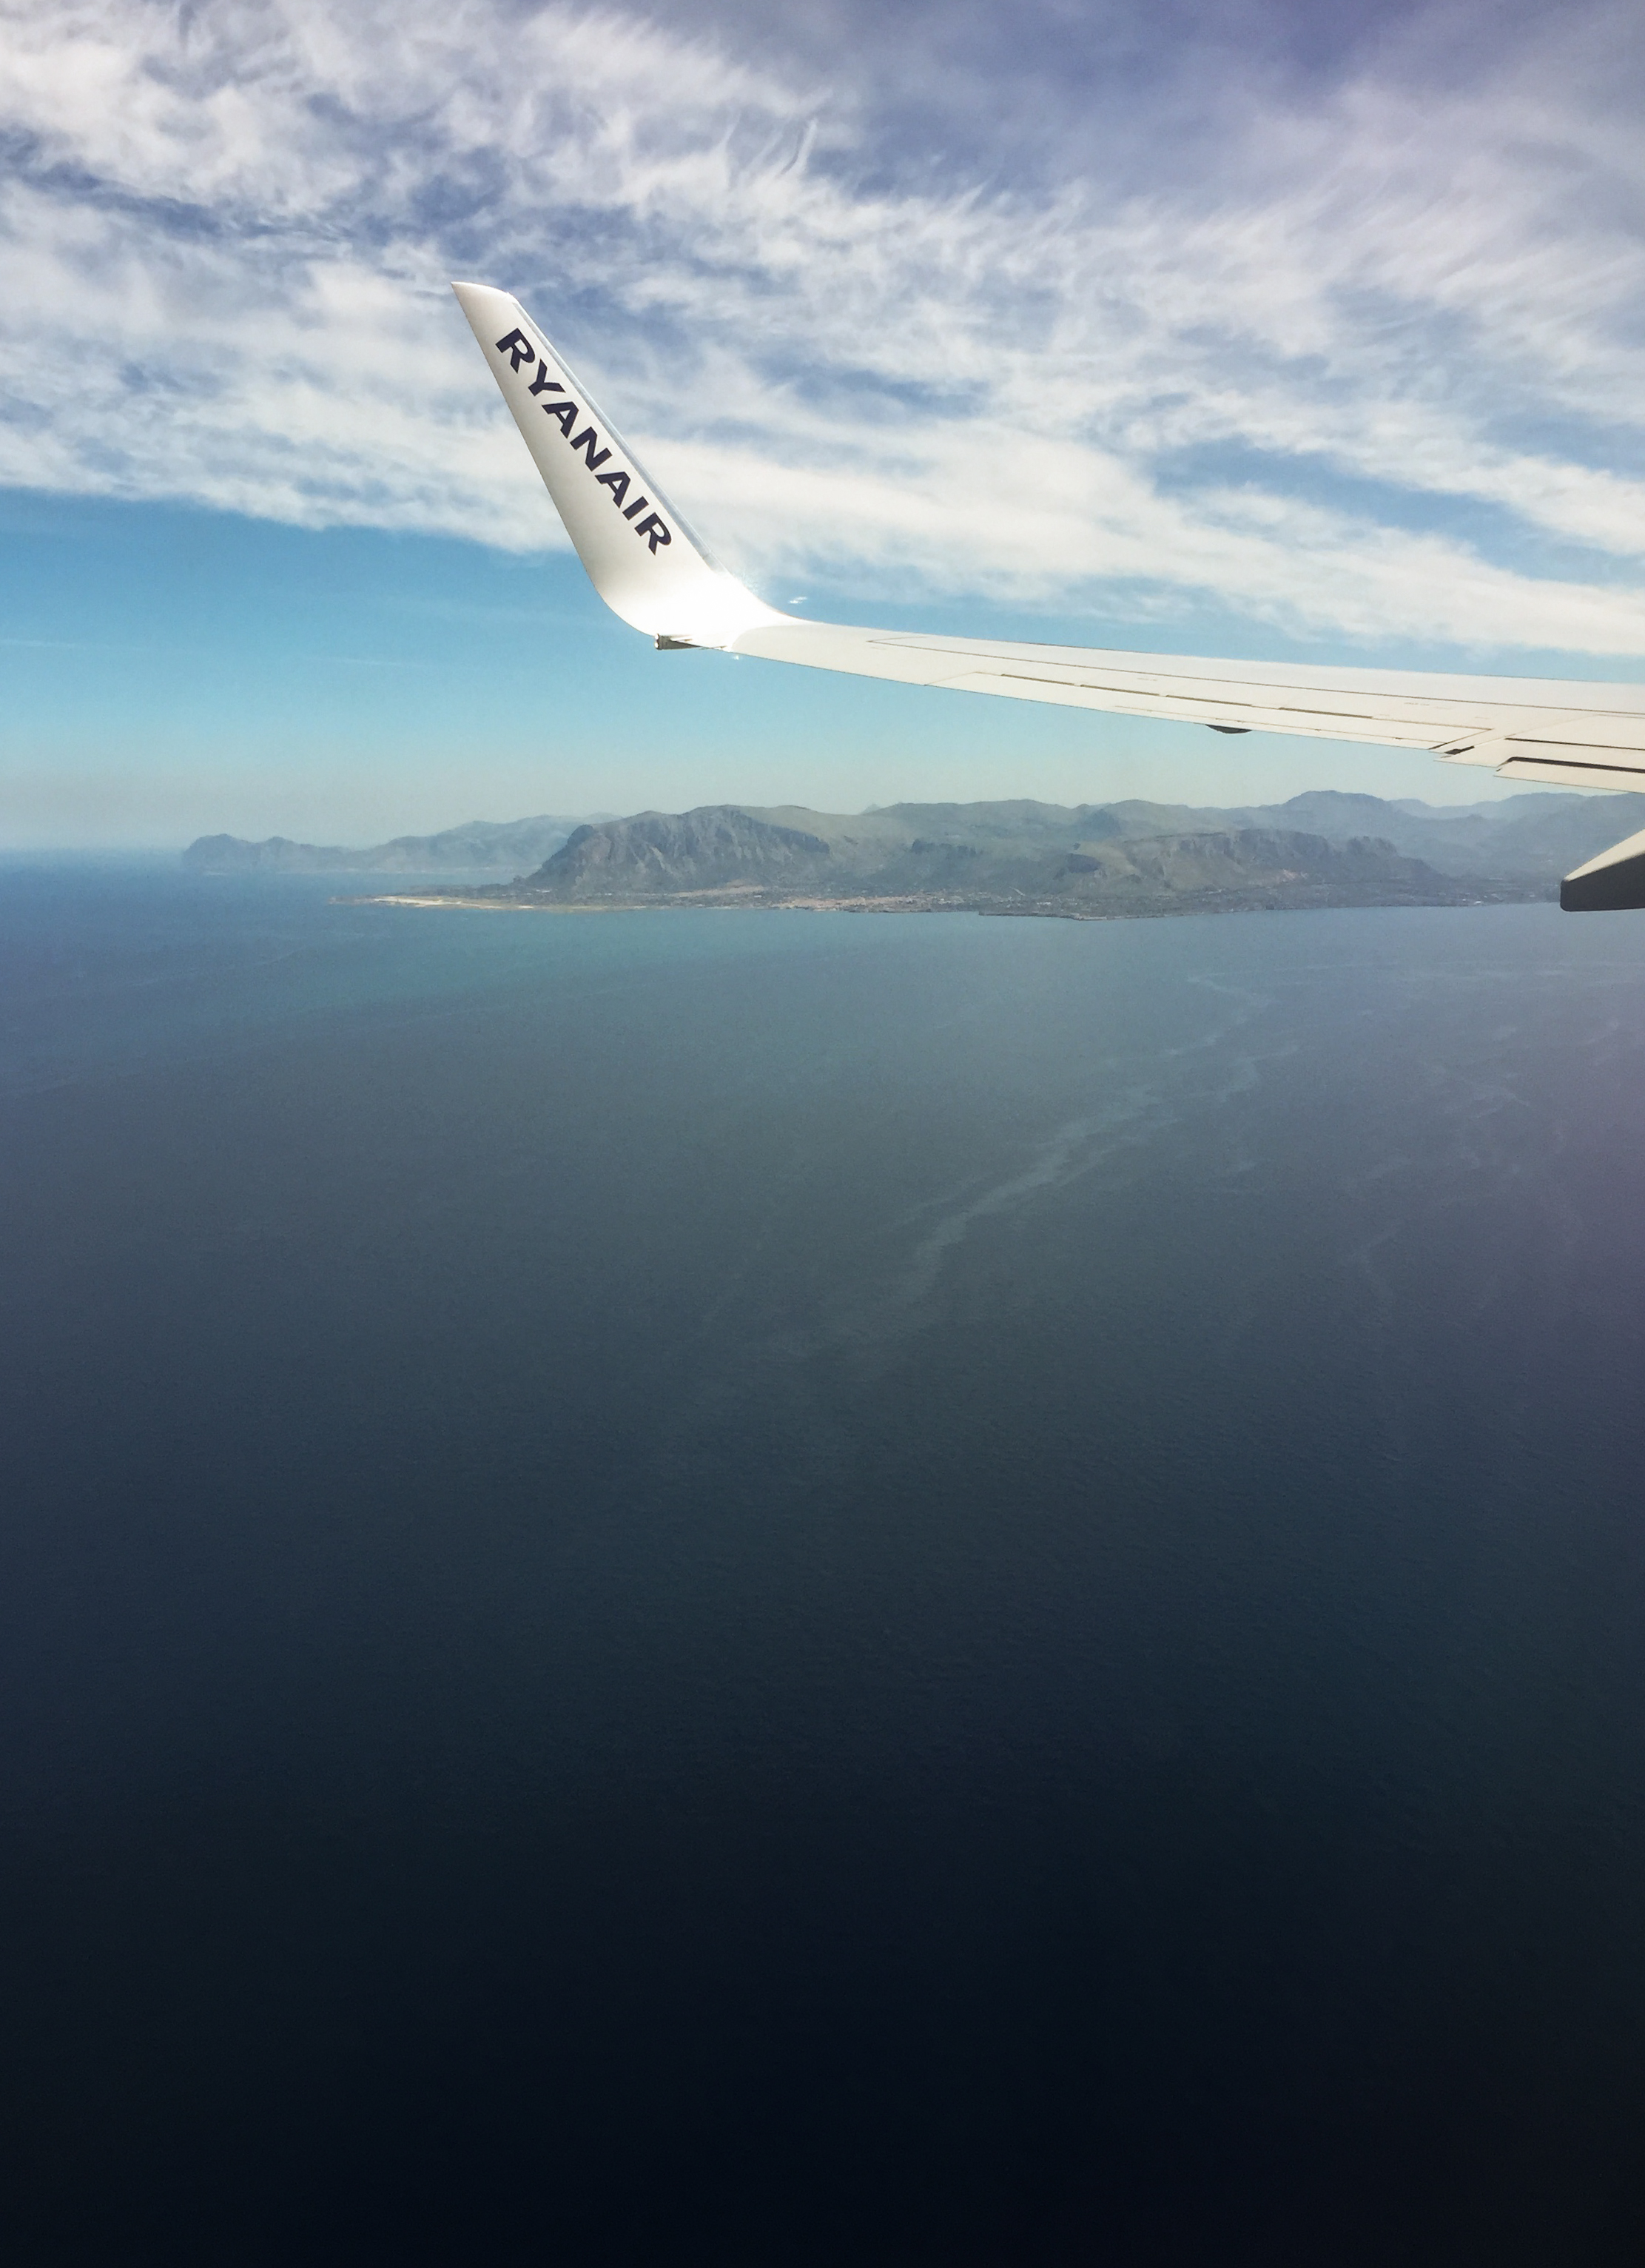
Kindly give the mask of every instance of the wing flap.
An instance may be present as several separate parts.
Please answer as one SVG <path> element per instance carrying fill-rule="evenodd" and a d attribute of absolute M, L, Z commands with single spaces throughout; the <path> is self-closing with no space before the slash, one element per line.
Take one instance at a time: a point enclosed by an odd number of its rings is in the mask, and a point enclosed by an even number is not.
<path fill-rule="evenodd" d="M 1534 754 L 1513 755 L 1494 768 L 1499 776 L 1527 784 L 1604 790 L 1612 792 L 1627 791 L 1645 792 L 1645 756 L 1630 761 L 1625 752 L 1594 752 L 1584 755 L 1565 754 L 1556 757 Z"/>

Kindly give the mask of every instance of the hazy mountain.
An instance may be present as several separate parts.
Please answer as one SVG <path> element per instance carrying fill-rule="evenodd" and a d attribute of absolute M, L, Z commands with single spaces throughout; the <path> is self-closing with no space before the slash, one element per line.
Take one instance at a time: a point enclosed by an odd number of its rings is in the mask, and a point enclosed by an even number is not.
<path fill-rule="evenodd" d="M 1637 829 L 1645 814 L 1638 797 L 1533 792 L 1464 807 L 1317 790 L 1277 805 L 1208 807 L 1135 800 L 1063 806 L 1022 799 L 972 803 L 900 804 L 852 814 L 724 804 L 580 822 L 547 816 L 501 824 L 481 822 L 358 850 L 211 836 L 192 844 L 185 861 L 200 871 L 347 871 L 473 879 L 467 895 L 543 905 L 817 902 L 962 907 L 988 911 L 1157 912 L 1202 907 L 1452 902 L 1552 895 L 1562 873 Z"/>
<path fill-rule="evenodd" d="M 1192 902 L 1229 906 L 1331 903 L 1455 902 L 1480 892 L 1382 837 L 1350 834 L 1339 842 L 1293 825 L 1160 825 L 1179 815 L 1166 807 L 1134 805 L 1074 809 L 1017 801 L 985 805 L 901 806 L 847 817 L 788 807 L 704 806 L 679 815 L 652 812 L 579 828 L 525 883 L 487 894 L 549 904 L 844 902 L 967 907 L 986 911 L 1156 912 Z M 1194 821 L 1233 815 L 1192 813 Z"/>
<path fill-rule="evenodd" d="M 1377 857 L 1421 860 L 1430 872 L 1427 883 L 1406 866 L 1388 866 L 1386 885 L 1455 897 L 1450 884 L 1488 896 L 1542 896 L 1568 870 L 1634 831 L 1645 814 L 1636 797 L 1529 793 L 1473 805 L 1436 805 L 1316 789 L 1286 802 L 1224 807 L 1127 800 L 1124 803 L 897 803 L 856 814 L 806 810 L 800 805 L 704 805 L 694 812 L 648 812 L 582 827 L 527 880 L 532 895 L 555 902 L 639 901 L 726 889 L 900 896 L 1074 894 L 1098 887 L 1071 875 L 1127 871 L 1101 854 L 1101 845 L 1217 837 L 1227 844 L 1193 887 L 1212 887 L 1211 871 L 1296 874 L 1334 887 L 1373 887 L 1365 845 L 1381 846 Z M 1183 853 L 1157 853 L 1153 880 L 1177 895 L 1188 885 Z M 1339 861 L 1297 846 L 1302 838 L 1344 851 L 1359 845 L 1353 879 Z M 1097 858 L 1095 869 L 1058 865 L 1058 856 Z M 1281 858 L 1274 837 L 1296 837 Z"/>
<path fill-rule="evenodd" d="M 776 814 L 751 813 L 737 806 L 714 805 L 679 815 L 647 812 L 631 818 L 583 825 L 528 880 L 527 887 L 571 902 L 592 899 L 663 897 L 752 885 L 762 888 L 804 886 L 826 870 L 831 844 L 816 830 L 783 824 Z"/>
<path fill-rule="evenodd" d="M 366 848 L 313 845 L 277 836 L 256 843 L 223 834 L 198 838 L 182 855 L 185 865 L 196 871 L 217 873 L 262 872 L 424 873 L 456 873 L 519 875 L 540 865 L 561 846 L 580 823 L 576 819 L 546 815 L 503 822 L 470 822 L 427 836 L 407 836 Z"/>
<path fill-rule="evenodd" d="M 1021 802 L 971 805 L 897 806 L 867 816 L 900 821 L 926 834 L 994 841 L 1136 836 L 1250 828 L 1304 831 L 1337 843 L 1375 836 L 1445 873 L 1471 878 L 1556 883 L 1561 873 L 1645 825 L 1645 803 L 1632 794 L 1604 797 L 1538 790 L 1472 806 L 1432 806 L 1411 798 L 1392 801 L 1369 795 L 1325 790 L 1307 792 L 1279 805 L 1203 807 L 1140 800 L 1069 807 Z M 817 814 L 783 813 L 792 823 L 817 822 Z"/>

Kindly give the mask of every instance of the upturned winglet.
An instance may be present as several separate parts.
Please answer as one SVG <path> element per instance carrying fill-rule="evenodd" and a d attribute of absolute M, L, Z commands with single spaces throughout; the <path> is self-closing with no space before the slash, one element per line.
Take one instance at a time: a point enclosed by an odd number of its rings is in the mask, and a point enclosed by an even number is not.
<path fill-rule="evenodd" d="M 724 647 L 745 630 L 789 622 L 714 562 L 569 367 L 515 298 L 492 287 L 459 281 L 452 285 L 584 567 L 600 596 L 624 621 L 665 644 Z"/>

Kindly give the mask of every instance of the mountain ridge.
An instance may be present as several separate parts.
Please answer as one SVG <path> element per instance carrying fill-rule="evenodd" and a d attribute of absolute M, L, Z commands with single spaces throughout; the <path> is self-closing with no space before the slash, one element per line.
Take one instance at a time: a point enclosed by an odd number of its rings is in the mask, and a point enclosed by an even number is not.
<path fill-rule="evenodd" d="M 1633 798 L 1536 792 L 1459 808 L 1319 789 L 1276 806 L 1206 807 L 1142 801 L 1058 806 L 1020 798 L 973 803 L 901 803 L 842 815 L 792 805 L 716 804 L 583 823 L 532 873 L 471 894 L 476 902 L 591 909 L 667 904 L 824 905 L 1100 916 L 1324 905 L 1450 904 L 1551 896 L 1562 873 L 1631 830 L 1638 813 Z"/>
<path fill-rule="evenodd" d="M 318 873 L 400 875 L 426 881 L 430 901 L 588 908 L 669 904 L 819 904 L 1102 915 L 1331 904 L 1443 904 L 1553 896 L 1562 874 L 1637 828 L 1638 799 L 1538 790 L 1472 806 L 1440 806 L 1329 789 L 1307 791 L 1280 804 L 1205 806 L 1132 799 L 1066 806 L 1019 798 L 971 802 L 901 802 L 837 814 L 796 805 L 708 804 L 683 812 L 472 821 L 427 836 L 404 836 L 364 849 L 217 836 L 201 837 L 182 854 L 184 865 L 202 873 Z"/>
<path fill-rule="evenodd" d="M 471 821 L 428 836 L 404 836 L 366 848 L 311 844 L 276 836 L 256 842 L 224 834 L 199 837 L 181 853 L 184 866 L 204 873 L 495 873 L 518 874 L 524 866 L 544 862 L 583 821 L 576 819 L 544 814 L 510 821 Z"/>
<path fill-rule="evenodd" d="M 662 903 L 830 904 L 1023 912 L 1112 913 L 1164 910 L 1188 900 L 1231 905 L 1332 902 L 1456 902 L 1460 885 L 1384 840 L 1355 836 L 1340 844 L 1297 828 L 1188 828 L 1143 836 L 1107 813 L 1019 806 L 978 814 L 931 806 L 850 816 L 717 804 L 679 814 L 650 813 L 580 828 L 532 875 L 485 895 L 525 904 L 611 907 Z M 915 821 L 941 831 L 916 833 Z"/>

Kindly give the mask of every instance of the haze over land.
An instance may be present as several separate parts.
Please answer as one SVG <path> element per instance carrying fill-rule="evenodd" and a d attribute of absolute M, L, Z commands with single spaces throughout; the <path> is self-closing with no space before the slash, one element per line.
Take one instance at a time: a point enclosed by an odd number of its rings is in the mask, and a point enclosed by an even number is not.
<path fill-rule="evenodd" d="M 1064 806 L 1024 799 L 977 803 L 899 804 L 846 816 L 792 806 L 707 805 L 679 814 L 654 812 L 584 822 L 547 816 L 509 823 L 475 822 L 427 837 L 403 836 L 367 850 L 202 836 L 183 856 L 197 872 L 356 872 L 471 880 L 460 895 L 474 902 L 554 907 L 823 904 L 1099 916 L 1333 905 L 1449 904 L 1549 897 L 1561 875 L 1630 831 L 1638 815 L 1634 798 L 1533 792 L 1464 807 L 1320 790 L 1278 805 L 1206 807 L 1137 801 Z"/>
<path fill-rule="evenodd" d="M 403 836 L 368 847 L 319 845 L 275 836 L 256 843 L 224 834 L 199 837 L 184 853 L 184 864 L 197 872 L 220 873 L 264 872 L 309 873 L 344 872 L 430 874 L 441 872 L 512 873 L 550 857 L 584 821 L 543 815 L 506 822 L 473 821 L 429 836 Z"/>

